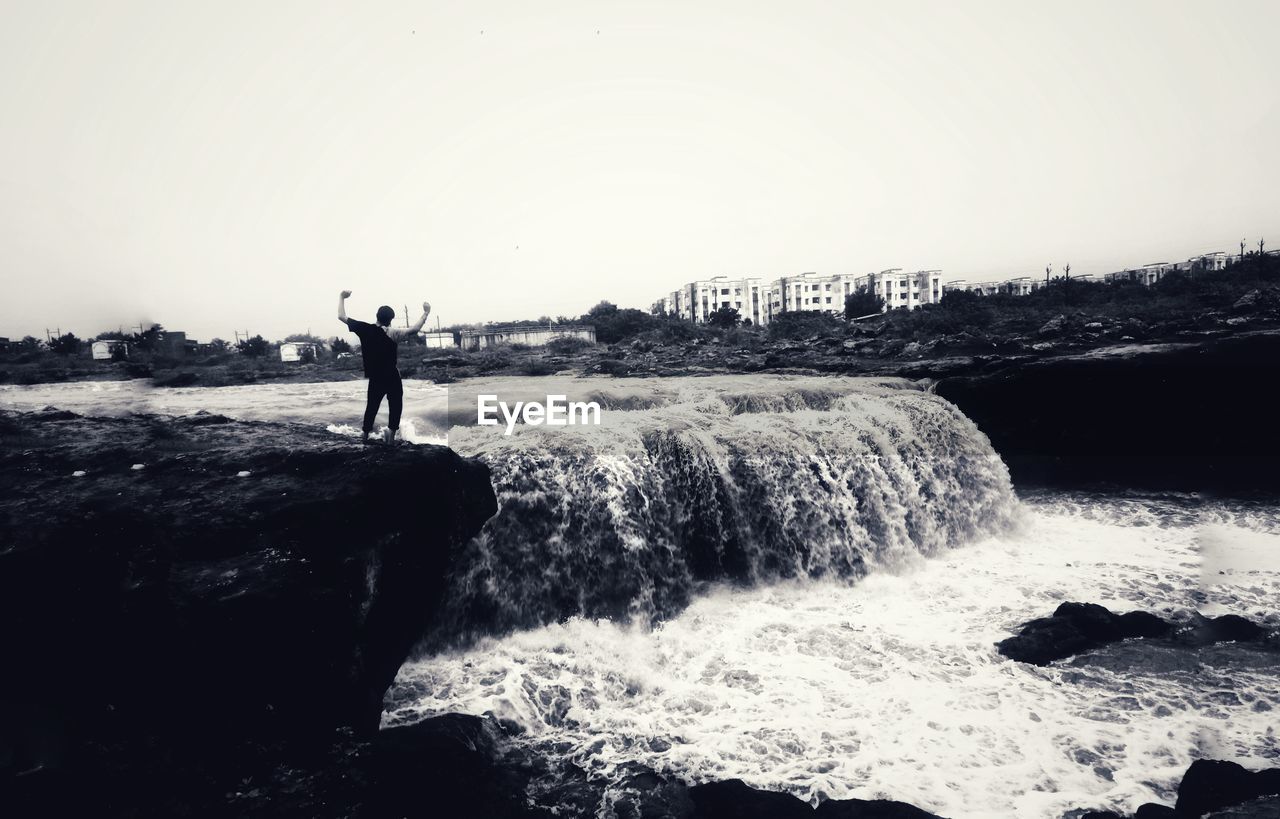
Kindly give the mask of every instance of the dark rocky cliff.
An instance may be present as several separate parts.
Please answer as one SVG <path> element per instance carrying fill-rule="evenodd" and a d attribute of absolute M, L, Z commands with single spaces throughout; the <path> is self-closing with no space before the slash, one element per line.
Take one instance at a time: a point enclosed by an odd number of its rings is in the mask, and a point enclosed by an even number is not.
<path fill-rule="evenodd" d="M 232 422 L 222 417 L 93 419 L 48 410 L 24 415 L 0 413 L 0 614 L 5 672 L 0 681 L 0 772 L 13 782 L 86 781 L 68 771 L 102 770 L 117 753 L 137 763 L 227 751 L 244 744 L 374 733 L 379 723 L 383 693 L 424 629 L 439 598 L 450 557 L 497 509 L 487 467 L 442 447 L 367 447 L 325 432 L 292 425 Z"/>
<path fill-rule="evenodd" d="M 1280 332 L 1262 332 L 1193 343 L 1105 349 L 1082 355 L 1010 363 L 977 375 L 947 378 L 938 383 L 936 392 L 955 404 L 988 435 L 1019 486 L 1078 486 L 1108 484 L 1129 488 L 1226 491 L 1280 490 L 1280 425 L 1276 424 L 1275 384 L 1280 376 Z"/>

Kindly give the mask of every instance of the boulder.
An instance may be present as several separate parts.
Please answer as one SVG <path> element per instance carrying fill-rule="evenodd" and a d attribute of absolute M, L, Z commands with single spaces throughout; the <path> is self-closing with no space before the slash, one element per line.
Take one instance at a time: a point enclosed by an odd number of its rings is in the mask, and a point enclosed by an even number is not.
<path fill-rule="evenodd" d="M 1209 619 L 1196 614 L 1188 623 L 1178 626 L 1148 612 L 1133 611 L 1118 615 L 1097 604 L 1067 602 L 1060 605 L 1050 617 L 1035 619 L 1024 624 L 1016 635 L 1000 642 L 996 647 L 1000 654 L 1018 661 L 1042 665 L 1125 639 L 1161 639 L 1172 649 L 1198 648 L 1221 642 L 1261 642 L 1272 636 L 1272 632 L 1253 621 L 1231 614 Z"/>
<path fill-rule="evenodd" d="M 1196 760 L 1187 770 L 1179 786 L 1175 810 L 1179 817 L 1199 817 L 1208 812 L 1243 803 L 1263 797 L 1280 794 L 1280 767 L 1259 771 L 1250 771 L 1233 762 L 1218 760 Z"/>

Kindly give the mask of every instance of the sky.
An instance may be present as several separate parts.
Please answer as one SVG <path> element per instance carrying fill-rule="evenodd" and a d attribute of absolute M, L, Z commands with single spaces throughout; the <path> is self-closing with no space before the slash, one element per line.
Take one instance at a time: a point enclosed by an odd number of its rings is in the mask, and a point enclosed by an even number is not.
<path fill-rule="evenodd" d="M 1242 238 L 1280 248 L 1280 46 L 1280 4 L 1273 2 L 806 2 L 284 2 L 0 2 L 0 336 L 44 335 L 46 326 L 89 336 L 114 327 L 156 322 L 203 340 L 236 332 L 337 334 L 336 293 L 350 288 L 349 313 L 369 320 L 378 306 L 433 303 L 433 324 L 579 315 L 603 299 L 642 309 L 684 282 L 714 276 L 941 268 L 945 279 L 1042 275 L 1047 262 L 1083 274 L 1237 248 Z"/>

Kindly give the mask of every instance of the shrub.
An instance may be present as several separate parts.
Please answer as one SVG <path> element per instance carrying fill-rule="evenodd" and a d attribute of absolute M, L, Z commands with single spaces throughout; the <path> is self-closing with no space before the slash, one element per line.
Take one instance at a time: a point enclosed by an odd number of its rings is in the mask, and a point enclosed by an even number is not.
<path fill-rule="evenodd" d="M 768 326 L 770 337 L 776 339 L 797 339 L 806 338 L 816 335 L 835 335 L 842 332 L 844 324 L 837 318 L 823 311 L 788 311 L 775 316 Z"/>
<path fill-rule="evenodd" d="M 601 302 L 581 318 L 583 322 L 592 324 L 595 328 L 597 341 L 604 343 L 614 343 L 637 335 L 658 325 L 661 319 L 639 310 L 631 308 L 620 309 L 609 302 Z"/>
<path fill-rule="evenodd" d="M 541 376 L 553 374 L 558 368 L 551 363 L 544 359 L 538 358 L 529 358 L 519 367 L 519 371 L 524 375 L 529 376 Z"/>
<path fill-rule="evenodd" d="M 270 344 L 260 335 L 255 335 L 254 337 L 238 342 L 237 347 L 241 354 L 251 358 L 259 358 L 267 354 L 270 350 Z"/>
<path fill-rule="evenodd" d="M 563 336 L 551 339 L 547 344 L 546 348 L 549 352 L 559 355 L 565 355 L 577 353 L 591 346 L 591 342 L 583 338 L 572 336 Z"/>
<path fill-rule="evenodd" d="M 471 362 L 480 373 L 488 373 L 507 368 L 511 366 L 513 362 L 510 353 L 501 349 L 492 348 L 474 353 Z"/>
<path fill-rule="evenodd" d="M 48 345 L 50 350 L 57 354 L 67 356 L 79 352 L 81 345 L 81 340 L 77 338 L 74 334 L 69 332 L 52 340 Z"/>

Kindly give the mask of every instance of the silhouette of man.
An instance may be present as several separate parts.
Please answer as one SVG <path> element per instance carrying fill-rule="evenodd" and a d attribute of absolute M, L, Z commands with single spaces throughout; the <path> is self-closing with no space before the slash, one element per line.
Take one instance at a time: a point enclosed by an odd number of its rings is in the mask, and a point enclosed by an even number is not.
<path fill-rule="evenodd" d="M 403 406 L 403 386 L 397 363 L 398 344 L 403 339 L 419 332 L 427 320 L 431 308 L 429 303 L 424 302 L 422 315 L 413 326 L 406 328 L 391 328 L 390 324 L 395 317 L 395 310 L 385 305 L 377 309 L 375 325 L 347 317 L 344 301 L 351 296 L 351 291 L 345 290 L 340 293 L 338 317 L 359 338 L 365 375 L 368 379 L 367 402 L 362 425 L 362 441 L 367 443 L 384 396 L 388 400 L 389 420 L 385 441 L 389 445 L 395 442 Z"/>

